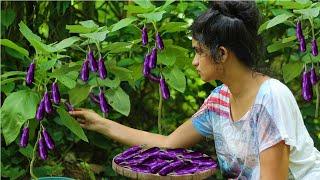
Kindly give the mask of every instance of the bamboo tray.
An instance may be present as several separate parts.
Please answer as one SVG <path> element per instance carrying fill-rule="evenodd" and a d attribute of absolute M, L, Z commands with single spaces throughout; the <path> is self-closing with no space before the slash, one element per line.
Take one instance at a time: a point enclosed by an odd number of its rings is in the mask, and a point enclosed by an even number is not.
<path fill-rule="evenodd" d="M 211 176 L 216 172 L 217 168 L 217 167 L 203 171 L 194 173 L 195 174 L 175 175 L 169 174 L 166 176 L 162 176 L 158 174 L 146 173 L 137 172 L 130 169 L 130 167 L 122 166 L 118 165 L 114 160 L 122 153 L 120 153 L 113 158 L 112 165 L 113 170 L 120 175 L 125 176 L 129 178 L 133 179 L 150 180 L 148 179 L 157 180 L 200 180 L 205 179 Z"/>

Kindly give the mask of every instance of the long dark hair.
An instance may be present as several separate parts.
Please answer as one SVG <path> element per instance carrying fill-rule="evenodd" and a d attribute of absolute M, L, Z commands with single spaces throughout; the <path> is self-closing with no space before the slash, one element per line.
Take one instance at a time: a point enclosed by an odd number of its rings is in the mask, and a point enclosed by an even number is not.
<path fill-rule="evenodd" d="M 240 61 L 242 63 L 254 71 L 266 73 L 270 70 L 265 68 L 263 59 L 264 51 L 262 37 L 258 35 L 258 30 L 261 20 L 261 16 L 256 4 L 254 1 L 214 1 L 209 4 L 209 9 L 205 12 L 196 18 L 191 27 L 192 34 L 193 38 L 210 49 L 211 55 L 215 63 L 219 63 L 221 59 L 219 51 L 218 52 L 219 46 L 223 46 L 233 52 Z"/>

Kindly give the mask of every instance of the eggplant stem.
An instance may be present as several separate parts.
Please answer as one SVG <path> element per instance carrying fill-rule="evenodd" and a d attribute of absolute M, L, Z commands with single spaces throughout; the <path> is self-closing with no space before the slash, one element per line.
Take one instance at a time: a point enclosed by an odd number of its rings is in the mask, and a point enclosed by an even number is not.
<path fill-rule="evenodd" d="M 158 117 L 158 133 L 161 134 L 162 134 L 161 121 L 162 106 L 162 99 L 161 88 L 159 84 L 159 102 Z"/>
<path fill-rule="evenodd" d="M 36 157 L 35 155 L 36 153 L 37 146 L 39 141 L 41 129 L 41 126 L 38 132 L 37 140 L 34 146 L 33 150 L 33 154 L 32 159 L 30 165 L 30 174 L 32 178 L 37 179 L 39 178 L 33 173 L 33 168 Z"/>

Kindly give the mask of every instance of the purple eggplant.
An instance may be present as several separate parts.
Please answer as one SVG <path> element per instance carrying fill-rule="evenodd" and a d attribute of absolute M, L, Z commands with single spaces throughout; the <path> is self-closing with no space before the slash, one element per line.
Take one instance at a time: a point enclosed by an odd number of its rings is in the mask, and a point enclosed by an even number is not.
<path fill-rule="evenodd" d="M 302 77 L 302 95 L 303 99 L 307 101 L 311 101 L 312 99 L 313 94 L 311 81 L 310 78 L 310 71 L 308 72 L 309 71 L 304 71 Z"/>
<path fill-rule="evenodd" d="M 204 155 L 200 152 L 196 151 L 192 151 L 192 152 L 183 153 L 183 157 L 187 159 L 196 158 L 201 157 Z"/>
<path fill-rule="evenodd" d="M 153 147 L 151 148 L 150 148 L 141 152 L 140 155 L 141 156 L 149 155 L 154 153 L 158 153 L 160 150 L 160 148 L 158 147 Z"/>
<path fill-rule="evenodd" d="M 139 146 L 133 146 L 131 147 L 122 153 L 121 156 L 128 156 L 137 152 L 143 149 Z"/>
<path fill-rule="evenodd" d="M 150 168 L 148 166 L 144 165 L 134 165 L 130 166 L 132 170 L 140 173 L 150 173 Z"/>
<path fill-rule="evenodd" d="M 44 139 L 41 135 L 38 143 L 38 151 L 39 155 L 42 160 L 46 160 L 48 155 L 47 153 L 47 149 L 45 144 Z"/>
<path fill-rule="evenodd" d="M 149 73 L 147 77 L 148 77 L 148 79 L 154 82 L 160 83 L 158 82 L 160 82 L 160 78 L 155 76 L 151 73 Z"/>
<path fill-rule="evenodd" d="M 145 56 L 143 68 L 143 73 L 145 77 L 148 77 L 149 73 L 150 75 L 151 69 L 149 68 L 150 54 L 148 54 Z"/>
<path fill-rule="evenodd" d="M 51 102 L 49 95 L 50 94 L 46 91 L 43 98 L 44 98 L 45 109 L 46 113 L 51 114 L 53 110 Z"/>
<path fill-rule="evenodd" d="M 159 33 L 157 31 L 156 35 L 156 39 L 157 47 L 161 50 L 165 49 L 164 48 L 164 44 L 161 37 Z"/>
<path fill-rule="evenodd" d="M 43 128 L 42 133 L 42 135 L 45 141 L 46 147 L 51 150 L 54 149 L 55 145 L 55 144 L 51 137 L 45 128 Z"/>
<path fill-rule="evenodd" d="M 55 81 L 52 85 L 51 89 L 52 91 L 52 95 L 53 101 L 55 104 L 59 104 L 60 102 L 60 95 L 59 88 L 56 82 Z"/>
<path fill-rule="evenodd" d="M 36 116 L 35 118 L 39 121 L 40 121 L 44 118 L 45 112 L 45 103 L 44 98 L 42 98 L 39 104 L 36 112 Z"/>
<path fill-rule="evenodd" d="M 301 52 L 305 52 L 306 50 L 306 42 L 304 37 L 302 36 L 300 40 L 300 50 Z"/>
<path fill-rule="evenodd" d="M 156 67 L 157 61 L 157 48 L 153 48 L 151 52 L 150 58 L 148 64 L 149 62 L 149 67 L 150 69 L 154 69 Z"/>
<path fill-rule="evenodd" d="M 110 110 L 106 99 L 103 90 L 102 92 L 102 88 L 100 88 L 99 97 L 100 108 L 103 113 L 108 113 Z"/>
<path fill-rule="evenodd" d="M 92 50 L 89 50 L 87 57 L 87 59 L 89 62 L 90 68 L 92 72 L 96 72 L 98 70 L 98 66 L 96 60 L 94 59 L 94 55 Z"/>
<path fill-rule="evenodd" d="M 99 98 L 99 96 L 98 98 L 95 94 L 94 96 L 94 93 L 90 92 L 89 96 L 92 102 L 96 103 L 96 104 L 100 105 Z"/>
<path fill-rule="evenodd" d="M 89 61 L 87 60 L 85 60 L 82 65 L 82 68 L 80 74 L 82 80 L 86 82 L 87 80 L 88 82 L 89 76 L 89 68 L 88 70 Z"/>
<path fill-rule="evenodd" d="M 317 56 L 318 54 L 318 48 L 316 39 L 313 39 L 311 44 L 312 54 L 313 56 Z"/>
<path fill-rule="evenodd" d="M 148 41 L 148 35 L 147 28 L 145 25 L 142 30 L 142 38 L 141 36 L 142 41 L 142 45 L 145 46 L 147 45 Z"/>
<path fill-rule="evenodd" d="M 303 36 L 301 24 L 301 21 L 298 21 L 296 24 L 296 36 L 298 41 L 302 41 L 301 40 Z"/>
<path fill-rule="evenodd" d="M 98 63 L 99 75 L 101 79 L 105 79 L 107 76 L 107 71 L 104 63 L 104 59 L 100 56 Z"/>
<path fill-rule="evenodd" d="M 314 67 L 312 67 L 310 71 L 310 81 L 312 85 L 316 85 L 316 84 L 318 81 L 319 80 L 317 76 L 316 71 Z"/>
<path fill-rule="evenodd" d="M 158 163 L 151 166 L 150 165 L 150 169 L 151 173 L 155 174 L 159 172 L 159 170 L 160 170 L 169 165 L 169 162 L 165 161 Z"/>
<path fill-rule="evenodd" d="M 170 92 L 165 80 L 163 76 L 161 74 L 160 83 L 161 92 L 163 99 L 164 99 L 166 100 L 170 98 Z"/>
<path fill-rule="evenodd" d="M 170 173 L 176 169 L 177 169 L 184 165 L 184 162 L 182 160 L 178 160 L 173 162 L 169 165 L 164 167 L 159 171 L 159 175 L 164 176 L 165 176 Z"/>
<path fill-rule="evenodd" d="M 196 172 L 197 172 L 198 168 L 197 165 L 195 165 L 191 163 L 187 163 L 187 164 L 176 170 L 175 169 L 175 174 L 178 175 L 193 174 Z"/>
<path fill-rule="evenodd" d="M 64 103 L 67 110 L 69 113 L 69 111 L 73 111 L 74 109 L 71 103 L 67 101 Z"/>
<path fill-rule="evenodd" d="M 26 147 L 28 143 L 29 135 L 29 127 L 24 127 L 21 135 L 19 146 L 22 147 Z"/>
<path fill-rule="evenodd" d="M 26 83 L 27 85 L 31 85 L 34 80 L 35 66 L 36 66 L 34 61 L 34 59 L 30 65 L 29 65 L 26 76 Z"/>

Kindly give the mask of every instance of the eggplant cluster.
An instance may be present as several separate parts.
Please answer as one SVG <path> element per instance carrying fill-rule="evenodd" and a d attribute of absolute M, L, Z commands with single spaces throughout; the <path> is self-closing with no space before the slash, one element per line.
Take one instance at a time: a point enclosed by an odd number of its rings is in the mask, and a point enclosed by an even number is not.
<path fill-rule="evenodd" d="M 156 68 L 157 64 L 157 59 L 158 49 L 161 50 L 165 49 L 164 48 L 164 44 L 160 34 L 158 33 L 160 32 L 156 32 L 155 38 L 156 46 L 152 48 L 151 52 L 146 54 L 144 58 L 143 71 L 143 75 L 150 80 L 154 82 L 159 83 L 161 91 L 162 97 L 166 100 L 170 98 L 170 92 L 167 84 L 163 75 L 160 75 L 160 77 L 158 77 L 152 74 L 151 71 L 151 70 Z M 142 42 L 142 45 L 145 46 L 148 44 L 148 31 L 146 26 L 144 26 L 141 32 L 142 32 L 141 38 Z"/>
<path fill-rule="evenodd" d="M 305 52 L 306 50 L 306 43 L 305 36 L 304 38 L 301 22 L 302 21 L 298 21 L 296 24 L 296 35 L 297 39 L 299 42 L 299 48 L 301 52 Z M 318 54 L 318 49 L 317 42 L 315 37 L 313 37 L 313 39 L 311 41 L 311 52 L 313 56 L 317 56 Z"/>
<path fill-rule="evenodd" d="M 103 57 L 99 53 L 99 58 L 98 62 L 95 60 L 94 53 L 91 49 L 89 49 L 86 60 L 83 62 L 80 74 L 80 77 L 82 81 L 87 82 L 89 78 L 89 67 L 92 72 L 96 72 L 98 71 L 99 76 L 102 80 L 107 78 L 107 70 L 105 66 Z M 111 107 L 108 103 L 105 97 L 104 92 L 102 87 L 99 87 L 99 94 L 97 97 L 92 91 L 89 95 L 90 99 L 95 103 L 99 105 L 101 110 L 105 115 L 108 114 L 111 108 Z"/>
<path fill-rule="evenodd" d="M 306 68 L 302 75 L 302 84 L 301 82 L 302 87 L 302 91 L 301 91 L 303 99 L 306 101 L 311 101 L 313 97 L 313 91 L 312 86 L 316 85 L 319 80 L 319 77 L 317 77 L 316 71 L 314 67 L 312 67 L 309 71 L 305 70 L 308 69 Z"/>
<path fill-rule="evenodd" d="M 131 169 L 133 171 L 140 173 L 159 174 L 157 175 L 164 176 L 175 175 L 177 176 L 182 175 L 193 174 L 208 170 L 213 169 L 217 167 L 217 163 L 213 159 L 206 155 L 200 152 L 196 151 L 187 150 L 182 148 L 170 149 L 162 149 L 158 147 L 153 147 L 148 149 L 144 149 L 140 146 L 133 146 L 122 153 L 118 155 L 114 158 L 114 162 L 120 166 Z"/>

